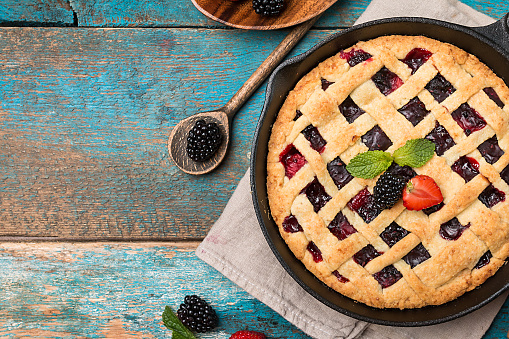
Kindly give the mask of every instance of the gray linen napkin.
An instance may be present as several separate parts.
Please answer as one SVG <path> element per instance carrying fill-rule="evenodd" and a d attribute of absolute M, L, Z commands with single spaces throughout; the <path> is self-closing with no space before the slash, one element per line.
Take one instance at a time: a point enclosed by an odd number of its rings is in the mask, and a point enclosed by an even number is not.
<path fill-rule="evenodd" d="M 267 244 L 258 224 L 251 198 L 248 172 L 245 173 L 222 214 L 196 251 L 197 256 L 212 266 L 249 293 L 273 309 L 310 336 L 317 338 L 407 339 L 448 338 L 476 339 L 481 338 L 490 325 L 505 300 L 507 293 L 482 308 L 464 317 L 442 324 L 424 327 L 404 328 L 375 325 L 356 320 L 331 309 L 312 297 L 291 278 L 282 267 Z M 473 26 L 485 25 L 494 22 L 493 19 L 455 0 L 373 0 L 356 23 L 388 17 L 403 16 L 420 16 Z"/>

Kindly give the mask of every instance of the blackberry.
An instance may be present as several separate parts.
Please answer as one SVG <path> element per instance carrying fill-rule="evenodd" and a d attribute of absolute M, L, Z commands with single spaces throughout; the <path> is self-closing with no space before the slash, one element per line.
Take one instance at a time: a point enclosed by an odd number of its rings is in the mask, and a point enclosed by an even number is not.
<path fill-rule="evenodd" d="M 257 14 L 264 16 L 275 16 L 281 13 L 284 7 L 285 0 L 253 0 L 252 2 L 253 8 Z"/>
<path fill-rule="evenodd" d="M 218 318 L 213 308 L 205 301 L 197 295 L 189 295 L 184 298 L 184 303 L 182 303 L 177 311 L 177 315 L 183 324 L 191 330 L 197 332 L 206 332 L 216 327 L 218 322 Z"/>
<path fill-rule="evenodd" d="M 405 187 L 407 181 L 404 177 L 394 174 L 390 172 L 386 172 L 381 175 L 377 181 L 373 192 L 375 205 L 380 209 L 389 209 L 393 207 L 402 196 L 404 187 Z"/>
<path fill-rule="evenodd" d="M 190 131 L 187 137 L 187 146 L 186 150 L 189 157 L 194 161 L 201 162 L 208 160 L 216 153 L 220 146 L 222 141 L 222 135 L 220 130 L 216 123 L 211 122 L 207 124 L 203 119 L 199 119 Z"/>

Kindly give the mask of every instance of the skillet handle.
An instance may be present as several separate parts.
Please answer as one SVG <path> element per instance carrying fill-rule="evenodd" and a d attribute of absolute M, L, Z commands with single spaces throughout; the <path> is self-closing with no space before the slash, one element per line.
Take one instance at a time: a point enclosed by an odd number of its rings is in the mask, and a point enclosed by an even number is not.
<path fill-rule="evenodd" d="M 503 48 L 505 52 L 509 54 L 509 13 L 502 18 L 496 22 L 487 26 L 477 27 L 473 27 L 472 29 L 492 41 L 497 45 Z"/>

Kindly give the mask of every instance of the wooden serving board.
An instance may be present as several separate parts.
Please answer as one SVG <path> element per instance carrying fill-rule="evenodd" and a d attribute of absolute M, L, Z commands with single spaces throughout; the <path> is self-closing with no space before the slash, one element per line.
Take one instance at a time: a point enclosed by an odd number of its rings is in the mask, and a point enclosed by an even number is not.
<path fill-rule="evenodd" d="M 267 30 L 278 29 L 292 26 L 306 21 L 322 13 L 338 0 L 303 1 L 295 0 L 286 0 L 285 8 L 279 16 L 271 17 L 266 17 L 256 14 L 252 6 L 252 0 L 241 0 L 237 1 L 227 0 L 192 0 L 193 4 L 205 15 L 214 20 L 233 27 L 245 29 L 262 30 Z"/>

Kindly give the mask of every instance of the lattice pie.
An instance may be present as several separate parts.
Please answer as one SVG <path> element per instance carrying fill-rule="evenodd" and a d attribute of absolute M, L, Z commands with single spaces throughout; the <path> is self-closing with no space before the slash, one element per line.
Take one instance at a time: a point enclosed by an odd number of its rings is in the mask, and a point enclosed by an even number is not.
<path fill-rule="evenodd" d="M 269 144 L 267 185 L 271 213 L 289 247 L 311 272 L 333 289 L 357 301 L 379 308 L 414 308 L 445 303 L 480 285 L 503 265 L 509 254 L 509 158 L 509 90 L 502 80 L 475 57 L 454 46 L 424 37 L 404 36 L 389 36 L 358 43 L 324 61 L 300 80 L 284 102 L 273 128 Z M 443 203 L 421 210 L 408 210 L 399 200 L 393 208 L 381 210 L 373 202 L 373 188 L 377 179 L 360 179 L 352 176 L 345 167 L 357 154 L 370 150 L 394 151 L 411 139 L 425 138 L 435 143 L 435 154 L 424 166 L 417 168 L 392 164 L 387 171 L 409 179 L 417 175 L 426 175 L 433 178 L 443 194 Z"/>

